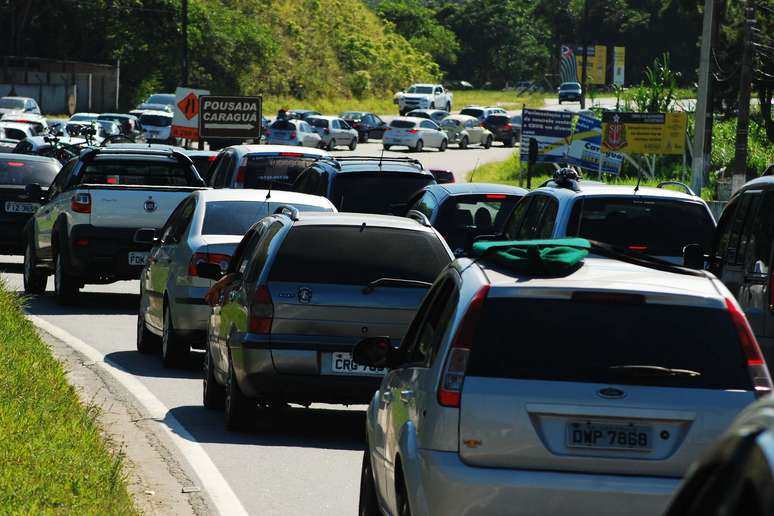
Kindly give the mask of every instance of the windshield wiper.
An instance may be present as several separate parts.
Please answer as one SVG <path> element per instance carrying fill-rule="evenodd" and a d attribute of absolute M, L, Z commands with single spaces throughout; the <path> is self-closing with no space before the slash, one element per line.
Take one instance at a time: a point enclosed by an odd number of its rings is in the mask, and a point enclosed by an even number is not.
<path fill-rule="evenodd" d="M 416 280 L 393 278 L 379 278 L 369 283 L 363 290 L 363 294 L 368 294 L 372 292 L 377 288 L 383 286 L 409 287 L 410 288 L 428 288 L 432 286 L 432 284 L 428 282 Z"/>
<path fill-rule="evenodd" d="M 617 373 L 635 376 L 653 376 L 676 377 L 696 377 L 701 376 L 701 372 L 685 369 L 678 369 L 652 365 L 616 365 L 608 367 L 608 370 Z"/>

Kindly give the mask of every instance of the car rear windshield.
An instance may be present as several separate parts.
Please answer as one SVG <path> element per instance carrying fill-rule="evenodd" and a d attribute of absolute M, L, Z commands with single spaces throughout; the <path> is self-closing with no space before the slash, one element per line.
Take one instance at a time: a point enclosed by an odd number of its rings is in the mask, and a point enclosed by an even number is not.
<path fill-rule="evenodd" d="M 306 117 L 306 122 L 315 127 L 320 128 L 325 128 L 329 127 L 329 120 L 320 118 L 308 117 L 307 119 Z"/>
<path fill-rule="evenodd" d="M 480 195 L 456 196 L 451 198 L 444 203 L 440 212 L 438 220 L 435 225 L 440 233 L 446 238 L 453 251 L 459 248 L 467 249 L 471 247 L 474 239 L 481 235 L 492 235 L 501 233 L 507 219 L 518 201 L 522 197 L 500 194 L 478 194 Z"/>
<path fill-rule="evenodd" d="M 366 285 L 375 280 L 382 278 L 405 279 L 432 282 L 450 260 L 440 240 L 432 232 L 366 226 L 311 226 L 295 228 L 285 239 L 275 259 L 269 277 L 269 281 Z"/>
<path fill-rule="evenodd" d="M 739 389 L 748 390 L 752 388 L 741 346 L 730 316 L 725 310 L 673 305 L 643 304 L 526 298 L 490 298 L 485 301 L 483 317 L 478 324 L 467 374 L 474 376 L 536 380 L 644 385 L 714 389 Z M 619 366 L 653 366 L 698 372 L 698 376 L 674 375 L 648 375 L 646 369 L 624 368 Z"/>
<path fill-rule="evenodd" d="M 438 124 L 442 127 L 455 127 L 461 125 L 461 123 L 459 120 L 448 118 L 441 120 L 440 124 Z"/>
<path fill-rule="evenodd" d="M 244 188 L 263 189 L 271 188 L 282 190 L 292 190 L 292 186 L 300 172 L 317 161 L 317 157 L 311 156 L 273 156 L 247 155 L 247 168 L 244 180 Z"/>
<path fill-rule="evenodd" d="M 405 213 L 409 199 L 415 193 L 429 184 L 435 183 L 432 175 L 418 174 L 407 172 L 396 173 L 382 172 L 352 172 L 335 175 L 330 200 L 340 211 L 381 214 L 401 214 Z"/>
<path fill-rule="evenodd" d="M 7 139 L 16 140 L 22 140 L 27 138 L 27 134 L 23 130 L 15 128 L 6 127 L 2 129 Z"/>
<path fill-rule="evenodd" d="M 169 94 L 153 94 L 147 99 L 146 103 L 153 104 L 163 104 L 170 105 L 174 104 L 175 100 L 175 95 Z"/>
<path fill-rule="evenodd" d="M 484 111 L 482 109 L 472 108 L 465 108 L 467 109 L 462 109 L 460 112 L 461 115 L 465 115 L 472 116 L 477 118 L 482 115 Z"/>
<path fill-rule="evenodd" d="M 172 125 L 173 118 L 159 115 L 151 115 L 143 114 L 140 118 L 140 123 L 144 126 L 149 126 L 166 127 Z"/>
<path fill-rule="evenodd" d="M 491 115 L 486 118 L 486 122 L 493 125 L 498 126 L 506 125 L 512 122 L 509 117 L 505 115 Z"/>
<path fill-rule="evenodd" d="M 681 256 L 686 245 L 694 243 L 699 244 L 705 249 L 709 249 L 714 233 L 715 225 L 706 207 L 702 203 L 669 199 L 627 196 L 629 197 L 593 197 L 585 198 L 575 204 L 568 225 L 567 233 L 571 236 L 579 236 L 621 247 L 625 247 L 652 255 Z"/>
<path fill-rule="evenodd" d="M 110 161 L 94 162 L 87 165 L 82 173 L 79 183 L 84 184 L 106 184 L 129 185 L 162 186 L 199 186 L 200 179 L 194 181 L 189 170 L 181 165 L 176 163 L 131 162 L 123 161 Z"/>
<path fill-rule="evenodd" d="M 407 120 L 399 120 L 395 119 L 390 123 L 390 127 L 404 129 L 410 129 L 415 127 L 416 122 Z"/>
<path fill-rule="evenodd" d="M 15 158 L 11 159 L 0 159 L 0 185 L 24 185 L 36 183 L 44 187 L 49 186 L 60 169 L 60 165 L 55 162 L 26 160 L 22 158 Z"/>
<path fill-rule="evenodd" d="M 253 224 L 267 215 L 267 205 L 265 201 L 258 200 L 254 201 L 241 200 L 243 201 L 213 201 L 206 204 L 202 229 L 202 235 L 244 235 Z M 301 211 L 328 211 L 323 207 L 293 203 L 294 207 Z"/>
<path fill-rule="evenodd" d="M 284 120 L 279 120 L 274 122 L 270 125 L 270 129 L 274 130 L 295 131 L 296 127 L 294 123 L 290 121 Z"/>
<path fill-rule="evenodd" d="M 0 109 L 24 109 L 24 100 L 22 99 L 4 98 L 0 98 Z"/>

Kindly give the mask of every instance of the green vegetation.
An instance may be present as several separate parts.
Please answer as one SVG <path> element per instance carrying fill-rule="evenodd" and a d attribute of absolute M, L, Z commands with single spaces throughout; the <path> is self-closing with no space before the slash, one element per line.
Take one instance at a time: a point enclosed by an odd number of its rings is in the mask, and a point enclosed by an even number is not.
<path fill-rule="evenodd" d="M 0 325 L 3 329 L 3 351 L 0 355 L 0 455 L 0 504 L 3 514 L 137 514 L 127 491 L 121 454 L 113 454 L 106 449 L 96 422 L 97 409 L 82 407 L 72 387 L 67 384 L 61 364 L 55 360 L 23 313 L 20 299 L 0 285 Z"/>

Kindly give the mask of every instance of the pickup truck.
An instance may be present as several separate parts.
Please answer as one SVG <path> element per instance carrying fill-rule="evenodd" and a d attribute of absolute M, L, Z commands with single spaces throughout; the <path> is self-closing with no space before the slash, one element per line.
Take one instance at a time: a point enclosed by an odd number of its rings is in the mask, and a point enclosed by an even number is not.
<path fill-rule="evenodd" d="M 160 229 L 180 202 L 193 191 L 205 187 L 190 158 L 180 152 L 170 149 L 125 149 L 106 147 L 87 149 L 63 167 L 42 199 L 42 203 L 25 228 L 25 248 L 23 274 L 25 293 L 41 294 L 45 291 L 48 275 L 53 274 L 56 299 L 63 304 L 71 303 L 85 284 L 103 284 L 121 280 L 138 279 L 151 247 L 148 243 L 134 241 L 138 229 Z"/>
<path fill-rule="evenodd" d="M 452 94 L 439 84 L 414 84 L 405 91 L 397 94 L 396 99 L 401 117 L 406 113 L 415 109 L 435 109 L 444 110 L 450 112 L 452 107 Z"/>

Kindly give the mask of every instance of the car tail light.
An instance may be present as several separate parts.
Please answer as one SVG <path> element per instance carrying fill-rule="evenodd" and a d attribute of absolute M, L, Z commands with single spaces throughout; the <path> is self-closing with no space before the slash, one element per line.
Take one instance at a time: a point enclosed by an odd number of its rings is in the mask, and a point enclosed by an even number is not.
<path fill-rule="evenodd" d="M 295 132 L 291 132 L 290 137 L 290 139 L 295 139 L 297 137 L 297 133 Z"/>
<path fill-rule="evenodd" d="M 511 123 L 507 123 L 502 127 L 507 130 L 511 130 L 512 129 L 512 125 Z"/>
<path fill-rule="evenodd" d="M 225 272 L 228 268 L 229 263 L 231 256 L 225 254 L 201 252 L 195 252 L 193 255 L 189 263 L 188 270 L 188 275 L 192 277 L 198 276 L 197 265 L 200 263 L 211 263 L 219 266 L 221 270 Z"/>
<path fill-rule="evenodd" d="M 79 213 L 85 213 L 90 214 L 92 209 L 92 204 L 91 195 L 88 193 L 78 193 L 73 195 L 71 199 L 71 207 L 72 211 Z"/>
<path fill-rule="evenodd" d="M 487 199 L 506 199 L 506 195 L 504 194 L 486 194 L 485 197 Z"/>
<path fill-rule="evenodd" d="M 259 334 L 270 334 L 273 320 L 273 302 L 268 287 L 263 286 L 258 286 L 250 302 L 249 315 L 249 320 L 248 325 L 250 333 Z"/>
<path fill-rule="evenodd" d="M 329 128 L 325 128 L 323 132 L 325 133 L 323 134 L 330 134 L 330 130 Z"/>
<path fill-rule="evenodd" d="M 385 132 L 392 130 L 392 128 L 390 127 L 385 127 L 384 129 L 384 133 Z"/>
<path fill-rule="evenodd" d="M 417 129 L 411 129 L 407 131 L 409 134 L 416 134 L 418 132 Z"/>
<path fill-rule="evenodd" d="M 208 162 L 214 162 L 217 157 L 217 155 L 211 155 L 207 157 Z"/>
<path fill-rule="evenodd" d="M 626 248 L 633 251 L 635 251 L 644 252 L 648 250 L 648 246 L 646 245 L 630 245 Z"/>
<path fill-rule="evenodd" d="M 265 136 L 268 137 L 271 135 L 271 131 L 267 130 L 264 133 Z"/>
<path fill-rule="evenodd" d="M 489 290 L 489 285 L 485 285 L 474 295 L 457 332 L 456 336 L 448 355 L 441 377 L 438 393 L 438 400 L 440 405 L 448 407 L 459 407 L 466 368 L 473 343 L 476 328 L 481 317 L 483 304 Z"/>
<path fill-rule="evenodd" d="M 247 170 L 247 157 L 243 157 L 240 162 L 237 172 L 236 178 L 234 184 L 234 188 L 243 188 L 244 186 Z"/>
<path fill-rule="evenodd" d="M 772 382 L 769 371 L 754 334 L 745 316 L 736 301 L 730 298 L 725 298 L 726 306 L 738 334 L 741 345 L 746 359 L 748 371 L 757 395 L 762 395 L 769 394 L 772 390 Z"/>
<path fill-rule="evenodd" d="M 23 167 L 26 165 L 22 162 L 14 161 L 8 161 L 10 162 L 6 162 L 6 165 L 10 167 Z"/>
<path fill-rule="evenodd" d="M 78 239 L 73 243 L 77 246 L 81 247 L 85 247 L 89 245 L 89 240 L 87 239 Z"/>

